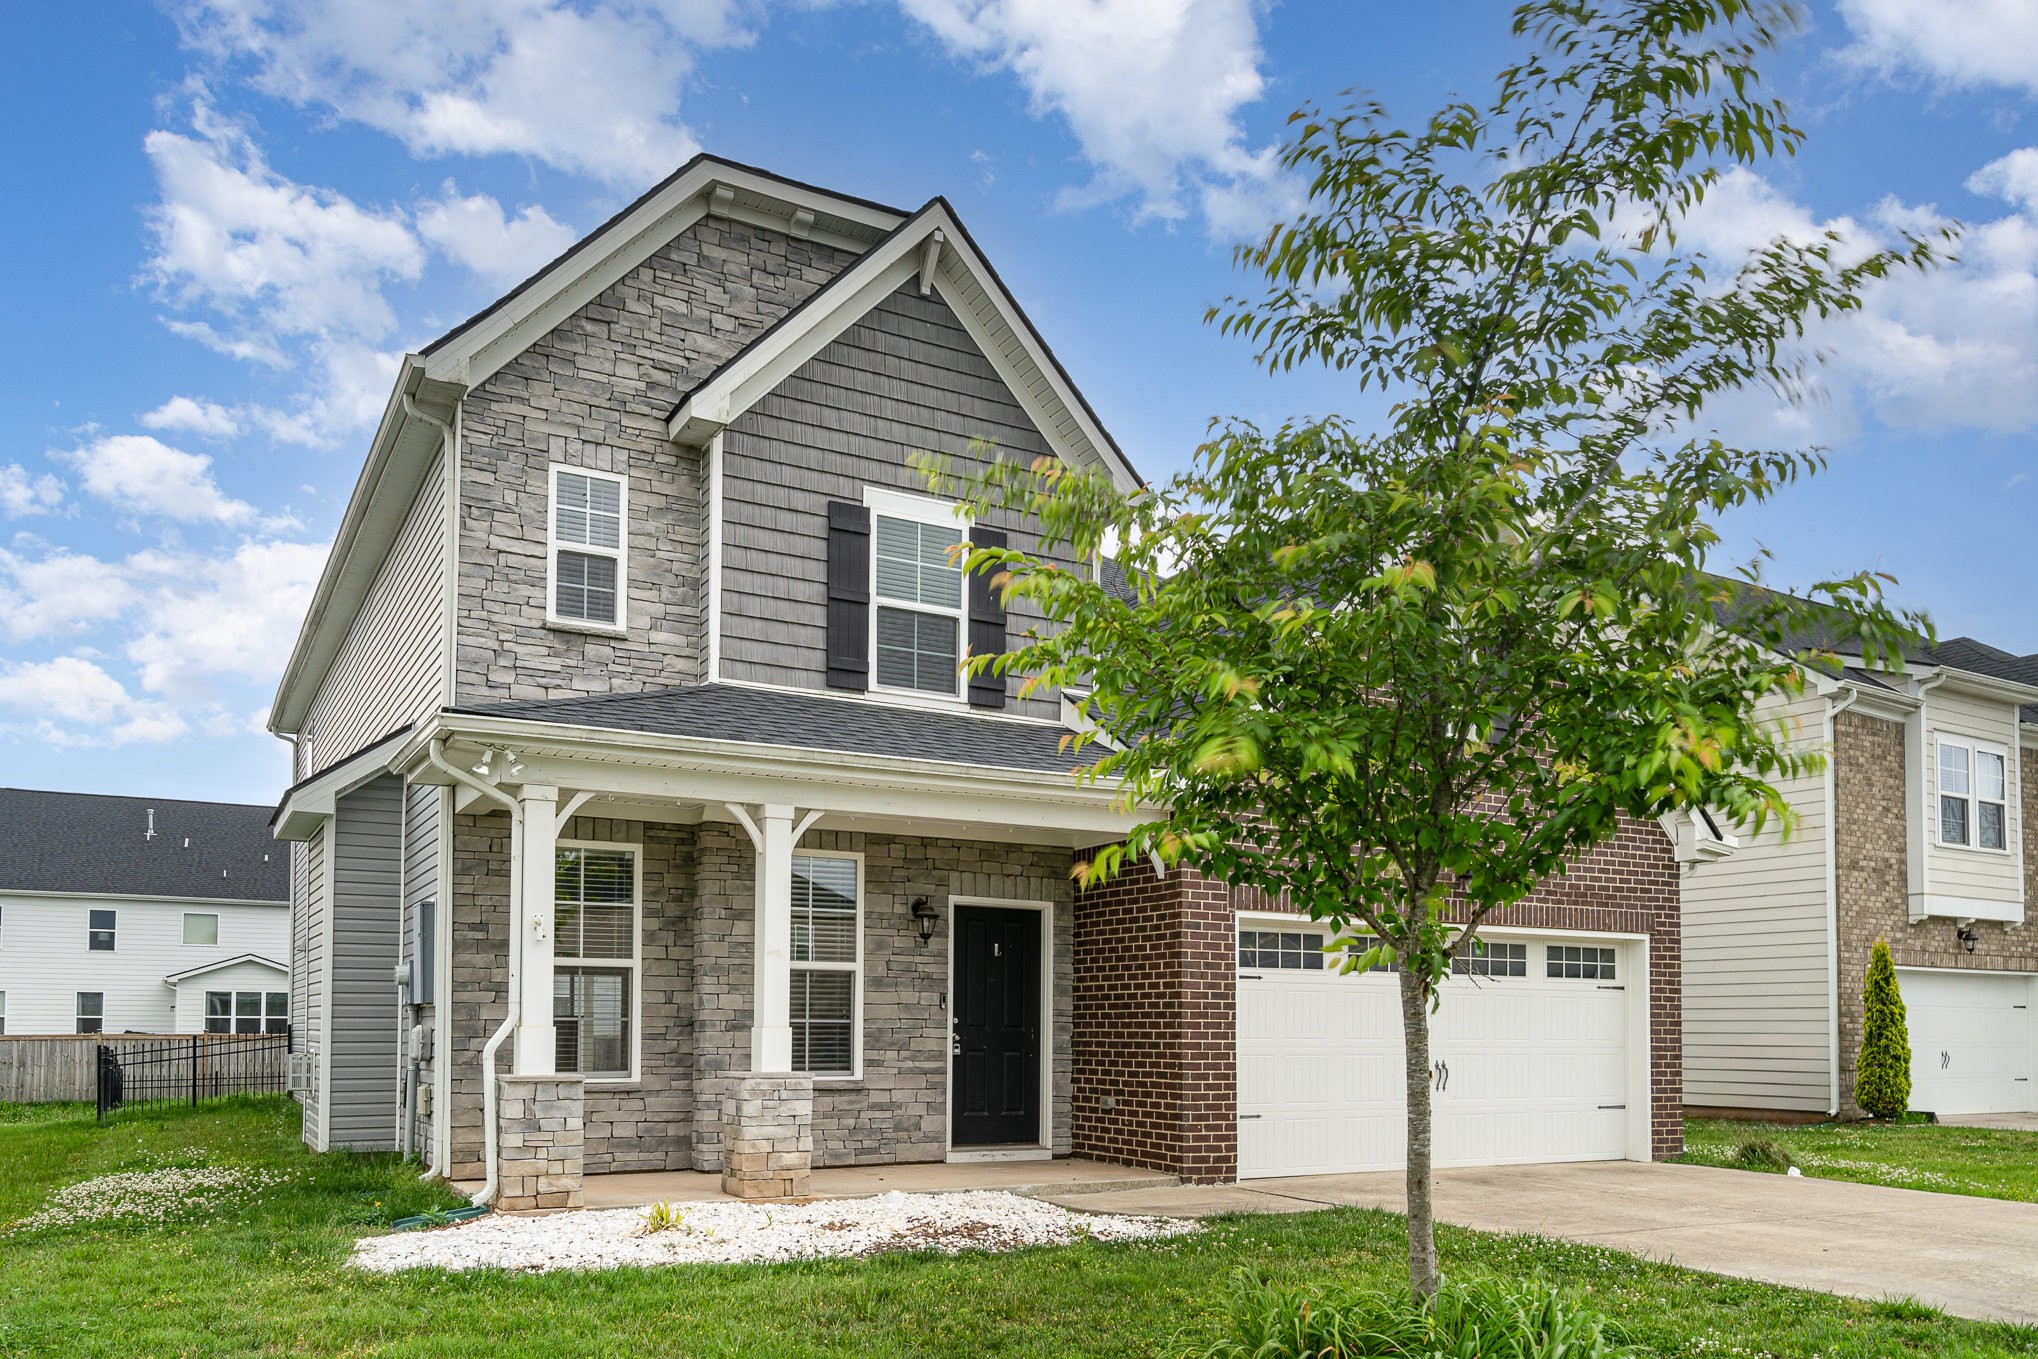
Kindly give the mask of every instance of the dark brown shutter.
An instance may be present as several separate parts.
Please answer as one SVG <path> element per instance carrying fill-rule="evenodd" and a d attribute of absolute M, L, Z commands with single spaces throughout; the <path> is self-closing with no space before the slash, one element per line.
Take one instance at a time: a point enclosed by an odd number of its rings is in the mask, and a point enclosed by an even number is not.
<path fill-rule="evenodd" d="M 993 578 L 1005 568 L 995 565 L 970 576 L 968 584 L 969 648 L 971 656 L 1003 654 L 1006 650 L 1007 616 Z M 972 707 L 1003 708 L 1006 704 L 1006 677 L 986 670 L 970 676 L 968 698 Z M 978 526 L 971 529 L 971 540 L 977 548 L 1006 548 L 1009 544 L 1006 532 Z"/>
<path fill-rule="evenodd" d="M 868 508 L 851 502 L 828 502 L 827 685 L 832 688 L 866 691 L 869 686 L 869 622 L 871 562 L 871 518 Z"/>

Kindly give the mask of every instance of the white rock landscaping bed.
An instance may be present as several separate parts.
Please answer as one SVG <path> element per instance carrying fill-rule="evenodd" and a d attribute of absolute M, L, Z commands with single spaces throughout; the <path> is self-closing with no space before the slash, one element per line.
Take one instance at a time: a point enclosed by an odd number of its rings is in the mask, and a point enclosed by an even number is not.
<path fill-rule="evenodd" d="M 1180 1236 L 1197 1230 L 1196 1224 L 1168 1219 L 1086 1214 L 1003 1191 L 970 1191 L 944 1194 L 889 1193 L 875 1198 L 826 1200 L 797 1205 L 712 1202 L 679 1204 L 680 1226 L 654 1233 L 647 1230 L 644 1209 L 585 1210 L 538 1217 L 490 1216 L 451 1227 L 367 1238 L 358 1243 L 351 1262 L 357 1267 L 382 1273 L 424 1267 L 463 1270 L 496 1268 L 531 1273 L 687 1263 L 760 1263 L 831 1257 L 861 1257 L 896 1251 L 1008 1250 L 1024 1246 Z"/>

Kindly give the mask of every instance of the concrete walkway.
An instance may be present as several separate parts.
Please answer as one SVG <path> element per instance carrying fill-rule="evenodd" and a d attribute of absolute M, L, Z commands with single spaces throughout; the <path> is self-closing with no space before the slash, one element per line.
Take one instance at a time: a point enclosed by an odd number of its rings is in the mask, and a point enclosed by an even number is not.
<path fill-rule="evenodd" d="M 1435 1202 L 1442 1221 L 1493 1232 L 1526 1233 L 1605 1246 L 1710 1272 L 1873 1299 L 1907 1295 L 1964 1317 L 2038 1323 L 2038 1205 L 1685 1165 L 1600 1162 L 1570 1165 L 1502 1167 L 1440 1171 Z M 1399 1173 L 1265 1179 L 1229 1186 L 1172 1186 L 1046 1197 L 1070 1207 L 1102 1212 L 1200 1216 L 1231 1212 L 1302 1212 L 1340 1205 L 1402 1210 L 1406 1207 Z"/>

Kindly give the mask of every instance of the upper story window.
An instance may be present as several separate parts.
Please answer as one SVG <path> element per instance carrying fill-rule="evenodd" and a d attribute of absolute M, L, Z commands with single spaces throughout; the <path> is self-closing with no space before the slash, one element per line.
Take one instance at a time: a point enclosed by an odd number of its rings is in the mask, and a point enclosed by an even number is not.
<path fill-rule="evenodd" d="M 871 492 L 873 546 L 873 641 L 874 681 L 877 688 L 953 697 L 959 695 L 963 637 L 966 622 L 963 556 L 957 549 L 969 530 L 951 505 L 924 498 Z"/>
<path fill-rule="evenodd" d="M 597 471 L 556 466 L 552 468 L 550 550 L 550 618 L 554 621 L 617 628 L 624 626 L 623 603 L 626 597 L 627 533 L 627 484 L 623 477 Z"/>
<path fill-rule="evenodd" d="M 219 916 L 215 913 L 196 913 L 188 912 L 183 915 L 182 941 L 186 945 L 198 945 L 215 946 L 218 942 Z"/>
<path fill-rule="evenodd" d="M 92 909 L 88 915 L 88 951 L 115 951 L 117 914 L 113 909 Z"/>
<path fill-rule="evenodd" d="M 1939 839 L 1942 844 L 2000 850 L 2007 849 L 2007 752 L 1983 744 L 1940 737 L 1938 741 Z"/>

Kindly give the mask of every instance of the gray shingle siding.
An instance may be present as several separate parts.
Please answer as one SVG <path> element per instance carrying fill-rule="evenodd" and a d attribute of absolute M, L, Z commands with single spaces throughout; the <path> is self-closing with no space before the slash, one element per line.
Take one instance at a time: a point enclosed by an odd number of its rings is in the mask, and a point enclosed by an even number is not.
<path fill-rule="evenodd" d="M 403 786 L 394 776 L 383 776 L 340 798 L 335 812 L 332 899 L 332 1016 L 331 1020 L 329 1145 L 355 1149 L 390 1149 L 395 1143 L 400 1019 L 391 969 L 399 957 L 402 890 Z"/>
<path fill-rule="evenodd" d="M 681 234 L 470 393 L 463 404 L 456 701 L 462 704 L 594 692 L 623 692 L 699 681 L 704 663 L 704 471 L 700 454 L 670 442 L 665 417 L 685 392 L 844 267 L 853 256 L 834 248 L 714 217 Z M 556 462 L 624 474 L 629 480 L 627 636 L 617 637 L 546 626 L 548 467 Z"/>
<path fill-rule="evenodd" d="M 907 462 L 915 451 L 942 455 L 962 467 L 986 467 L 992 458 L 1028 461 L 1049 451 L 1047 443 L 946 304 L 909 283 L 867 314 L 728 428 L 723 440 L 722 677 L 816 689 L 825 687 L 827 501 L 861 501 L 866 484 L 926 495 L 927 483 Z M 1008 713 L 1058 719 L 1060 698 L 1055 693 L 1017 700 L 1018 679 L 1008 677 Z M 985 522 L 1010 532 L 1013 547 L 1038 551 L 1040 542 L 1018 517 L 997 511 Z M 1015 637 L 1042 617 L 1023 601 L 1011 611 L 1009 635 Z"/>

